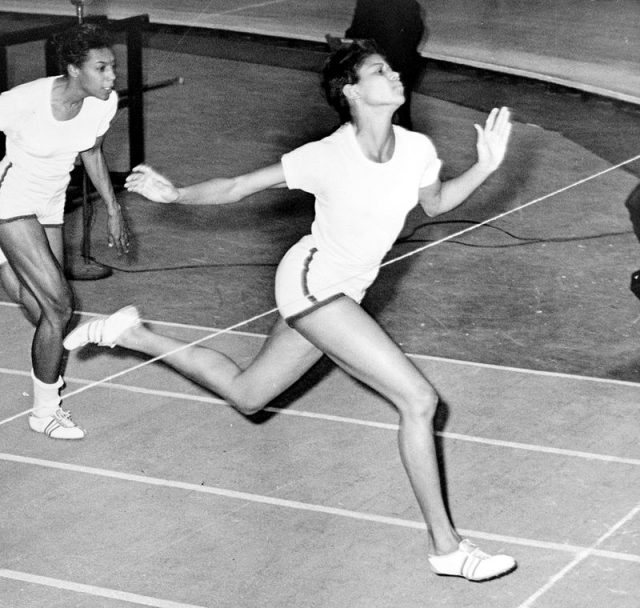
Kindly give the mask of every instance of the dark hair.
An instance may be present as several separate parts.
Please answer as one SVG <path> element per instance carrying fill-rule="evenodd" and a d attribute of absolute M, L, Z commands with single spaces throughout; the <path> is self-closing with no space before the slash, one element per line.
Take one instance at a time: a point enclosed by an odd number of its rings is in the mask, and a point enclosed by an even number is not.
<path fill-rule="evenodd" d="M 66 73 L 67 65 L 73 65 L 80 68 L 88 56 L 90 50 L 97 49 L 111 48 L 111 40 L 107 31 L 98 25 L 85 23 L 76 25 L 56 35 L 52 38 L 52 42 L 56 55 L 59 67 L 61 73 Z"/>
<path fill-rule="evenodd" d="M 358 83 L 358 71 L 366 59 L 372 55 L 384 55 L 372 40 L 357 40 L 348 44 L 344 44 L 335 51 L 325 62 L 322 72 L 322 87 L 329 105 L 337 111 L 342 122 L 348 122 L 351 118 L 351 112 L 349 104 L 343 92 L 344 85 Z"/>

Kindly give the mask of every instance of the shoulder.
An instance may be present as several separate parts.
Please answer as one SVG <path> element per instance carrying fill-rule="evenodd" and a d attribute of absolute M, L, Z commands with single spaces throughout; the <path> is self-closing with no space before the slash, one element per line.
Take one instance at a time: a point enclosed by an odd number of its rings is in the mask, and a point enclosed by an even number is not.
<path fill-rule="evenodd" d="M 100 99 L 96 97 L 88 97 L 85 99 L 85 103 L 92 108 L 96 109 L 97 111 L 106 113 L 116 109 L 118 104 L 118 96 L 116 91 L 112 90 L 109 96 L 106 100 Z"/>
<path fill-rule="evenodd" d="M 43 94 L 51 88 L 54 77 L 45 77 L 17 85 L 7 91 L 3 92 L 2 95 L 17 99 L 19 98 L 23 98 L 27 100 L 31 100 Z"/>
<path fill-rule="evenodd" d="M 400 126 L 394 125 L 394 132 L 399 145 L 404 148 L 409 148 L 415 150 L 423 151 L 427 153 L 436 153 L 435 147 L 431 139 L 424 134 L 417 132 L 408 130 Z"/>
<path fill-rule="evenodd" d="M 38 112 L 40 108 L 44 108 L 48 93 L 50 91 L 52 78 L 42 78 L 22 84 L 16 86 L 11 89 L 0 94 L 0 130 L 5 132 L 17 129 L 23 124 L 26 117 Z"/>
<path fill-rule="evenodd" d="M 349 137 L 348 129 L 351 127 L 348 123 L 343 125 L 329 135 L 320 139 L 302 145 L 288 153 L 284 156 L 311 155 L 316 155 L 320 156 L 332 153 L 339 148 L 347 144 Z"/>
<path fill-rule="evenodd" d="M 83 107 L 83 111 L 87 113 L 87 116 L 91 116 L 99 120 L 105 119 L 109 121 L 113 118 L 118 108 L 118 96 L 116 91 L 112 91 L 106 100 L 99 99 L 95 97 L 90 97 L 86 98 Z"/>

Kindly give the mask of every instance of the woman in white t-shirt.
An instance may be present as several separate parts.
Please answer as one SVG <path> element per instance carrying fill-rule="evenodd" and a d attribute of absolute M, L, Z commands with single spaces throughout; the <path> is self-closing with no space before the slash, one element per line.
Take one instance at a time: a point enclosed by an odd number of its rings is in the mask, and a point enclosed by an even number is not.
<path fill-rule="evenodd" d="M 125 252 L 128 247 L 127 229 L 113 190 L 101 148 L 103 138 L 117 109 L 118 101 L 115 90 L 114 56 L 106 31 L 94 25 L 76 25 L 55 38 L 58 58 L 65 75 L 38 79 L 18 86 L 0 95 L 0 129 L 6 134 L 6 155 L 0 162 L 0 280 L 10 298 L 21 305 L 27 317 L 36 327 L 32 347 L 33 409 L 29 417 L 30 428 L 55 439 L 81 439 L 86 434 L 60 406 L 60 395 L 63 348 L 62 341 L 73 310 L 72 291 L 63 273 L 63 239 L 62 230 L 66 192 L 76 157 L 80 155 L 89 176 L 107 206 L 109 244 Z"/>
<path fill-rule="evenodd" d="M 492 110 L 484 127 L 477 126 L 477 162 L 461 176 L 441 184 L 439 179 L 440 161 L 428 137 L 392 125 L 392 116 L 404 100 L 402 83 L 383 57 L 369 43 L 354 43 L 335 52 L 324 67 L 324 85 L 328 100 L 338 111 L 344 124 L 330 136 L 285 154 L 277 164 L 236 178 L 210 180 L 180 189 L 147 166 L 140 166 L 128 177 L 127 188 L 157 202 L 189 204 L 221 204 L 235 202 L 268 187 L 300 188 L 315 195 L 315 217 L 310 232 L 291 248 L 279 265 L 276 276 L 276 300 L 281 314 L 260 352 L 248 367 L 243 370 L 223 354 L 210 348 L 194 346 L 154 333 L 141 323 L 137 310 L 131 306 L 77 328 L 65 339 L 64 346 L 72 350 L 90 342 L 123 346 L 158 358 L 220 396 L 245 415 L 253 415 L 303 375 L 324 353 L 351 375 L 377 391 L 396 406 L 400 414 L 399 444 L 401 457 L 428 527 L 430 567 L 438 574 L 460 576 L 473 580 L 487 580 L 515 569 L 515 559 L 505 555 L 487 555 L 467 540 L 462 540 L 451 523 L 443 499 L 433 435 L 433 419 L 438 401 L 437 392 L 394 342 L 358 304 L 376 275 L 381 261 L 399 234 L 408 211 L 419 203 L 430 217 L 455 208 L 499 166 L 505 153 L 511 127 L 508 109 Z"/>

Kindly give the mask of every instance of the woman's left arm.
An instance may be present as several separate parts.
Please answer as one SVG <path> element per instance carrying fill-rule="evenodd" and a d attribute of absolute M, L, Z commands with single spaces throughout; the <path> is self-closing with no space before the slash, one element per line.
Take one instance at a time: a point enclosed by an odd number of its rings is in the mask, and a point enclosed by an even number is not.
<path fill-rule="evenodd" d="M 129 237 L 127 225 L 120 206 L 115 195 L 102 149 L 103 136 L 99 136 L 93 147 L 80 154 L 88 175 L 105 204 L 107 208 L 108 220 L 108 243 L 110 247 L 115 246 L 120 253 L 128 253 L 129 245 Z"/>
<path fill-rule="evenodd" d="M 443 183 L 439 181 L 435 183 L 420 189 L 419 196 L 419 201 L 426 214 L 431 217 L 444 213 L 458 206 L 498 168 L 504 159 L 512 125 L 508 108 L 504 107 L 498 109 L 494 108 L 489 115 L 484 126 L 474 125 L 477 132 L 477 162 L 465 172 L 457 177 Z"/>

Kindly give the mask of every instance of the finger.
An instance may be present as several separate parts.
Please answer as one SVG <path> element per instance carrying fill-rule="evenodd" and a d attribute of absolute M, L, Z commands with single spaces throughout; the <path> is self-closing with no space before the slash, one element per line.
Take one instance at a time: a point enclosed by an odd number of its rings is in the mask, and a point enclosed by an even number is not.
<path fill-rule="evenodd" d="M 129 177 L 125 182 L 125 186 L 128 190 L 133 191 L 137 191 L 143 187 L 145 183 L 145 179 L 141 177 Z"/>
<path fill-rule="evenodd" d="M 492 130 L 494 127 L 498 110 L 497 108 L 493 108 L 489 114 L 486 120 L 485 125 L 485 130 Z"/>
<path fill-rule="evenodd" d="M 495 127 L 496 131 L 501 132 L 505 130 L 510 123 L 510 110 L 506 107 L 502 107 L 498 113 L 496 119 L 495 123 Z"/>
<path fill-rule="evenodd" d="M 154 170 L 150 167 L 150 166 L 144 163 L 141 163 L 134 167 L 131 171 L 133 173 L 147 173 Z"/>

